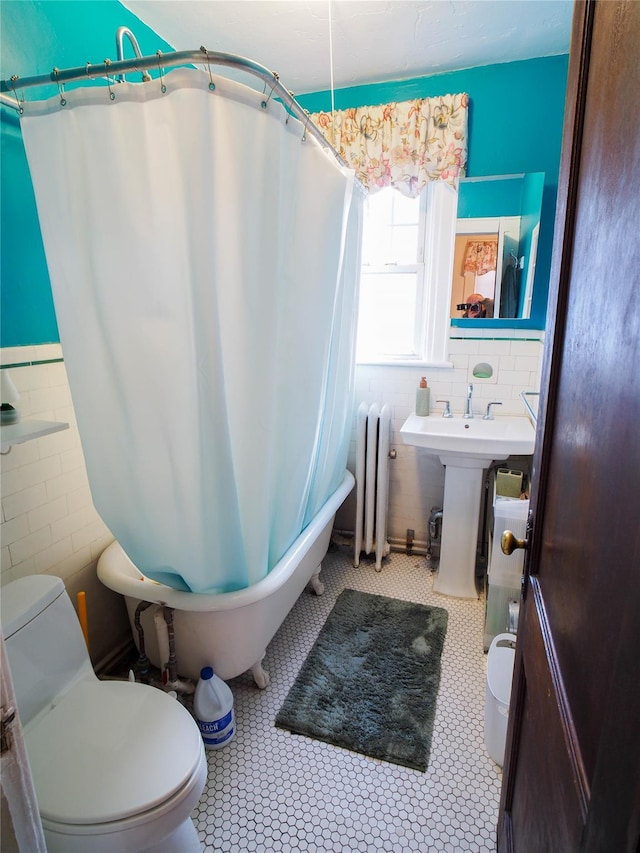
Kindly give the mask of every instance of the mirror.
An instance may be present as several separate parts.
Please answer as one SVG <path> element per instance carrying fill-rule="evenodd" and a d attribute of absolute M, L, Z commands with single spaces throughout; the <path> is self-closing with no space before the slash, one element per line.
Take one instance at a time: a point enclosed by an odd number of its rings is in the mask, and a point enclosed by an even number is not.
<path fill-rule="evenodd" d="M 459 184 L 450 317 L 455 319 L 530 318 L 545 173 L 524 174 L 461 179 Z"/>

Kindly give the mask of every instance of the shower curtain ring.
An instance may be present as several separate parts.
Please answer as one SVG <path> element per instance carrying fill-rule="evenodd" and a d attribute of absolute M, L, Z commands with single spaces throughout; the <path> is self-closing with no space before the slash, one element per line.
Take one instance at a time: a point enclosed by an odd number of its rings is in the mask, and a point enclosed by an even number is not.
<path fill-rule="evenodd" d="M 207 67 L 210 80 L 209 85 L 209 90 L 214 91 L 216 87 L 213 79 L 207 50 L 206 47 L 201 45 L 200 49 L 205 55 L 207 59 Z"/>
<path fill-rule="evenodd" d="M 310 119 L 310 115 L 309 111 L 305 110 L 306 116 L 306 117 L 303 134 L 301 139 L 302 143 L 306 141 L 307 130 Z"/>
<path fill-rule="evenodd" d="M 290 109 L 287 108 L 287 117 L 284 124 L 288 125 L 289 117 L 290 119 L 291 115 Z M 295 99 L 294 92 L 288 89 L 288 93 L 292 101 Z"/>
<path fill-rule="evenodd" d="M 156 53 L 158 60 L 158 66 L 161 84 L 161 91 L 164 95 L 167 90 L 164 81 L 164 75 L 163 68 L 160 61 L 162 57 L 162 53 L 159 49 Z"/>
<path fill-rule="evenodd" d="M 116 97 L 114 93 L 111 88 L 111 84 L 109 72 L 109 67 L 111 63 L 111 59 L 105 58 L 104 62 L 105 70 L 105 74 L 109 91 L 110 100 L 114 101 Z"/>
<path fill-rule="evenodd" d="M 16 75 L 12 75 L 10 79 L 12 88 L 17 104 L 17 108 L 20 115 L 24 114 L 24 109 L 21 105 L 22 102 L 24 102 L 24 94 L 22 91 L 22 98 L 19 97 L 16 91 L 15 84 L 19 77 Z"/>
<path fill-rule="evenodd" d="M 60 105 L 65 106 L 67 102 L 63 95 L 64 89 L 63 84 L 60 83 L 58 75 L 59 75 L 59 69 L 54 66 L 53 73 L 55 76 L 56 81 L 60 98 Z"/>
<path fill-rule="evenodd" d="M 93 79 L 93 76 L 90 70 L 92 63 L 88 61 L 87 62 L 85 66 L 85 72 L 86 76 L 90 79 Z"/>
<path fill-rule="evenodd" d="M 276 72 L 272 72 L 274 80 L 271 90 L 268 97 L 266 101 L 263 100 L 261 103 L 261 107 L 265 110 L 273 94 L 273 92 L 279 80 L 279 76 Z M 266 82 L 265 84 L 265 90 L 266 88 Z M 264 95 L 264 89 L 263 92 Z"/>

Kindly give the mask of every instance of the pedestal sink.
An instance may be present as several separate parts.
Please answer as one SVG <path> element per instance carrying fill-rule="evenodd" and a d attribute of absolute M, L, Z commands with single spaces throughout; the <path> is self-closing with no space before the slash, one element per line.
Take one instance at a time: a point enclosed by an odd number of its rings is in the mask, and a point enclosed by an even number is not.
<path fill-rule="evenodd" d="M 535 432 L 528 418 L 504 416 L 488 420 L 478 417 L 466 420 L 461 417 L 445 418 L 435 415 L 423 417 L 413 414 L 405 421 L 400 431 L 404 443 L 421 448 L 429 454 L 437 456 L 445 467 L 445 482 L 440 561 L 437 579 L 434 583 L 435 592 L 463 598 L 476 598 L 475 566 L 482 487 L 483 471 L 495 461 L 506 459 L 511 455 L 529 455 L 534 452 Z"/>

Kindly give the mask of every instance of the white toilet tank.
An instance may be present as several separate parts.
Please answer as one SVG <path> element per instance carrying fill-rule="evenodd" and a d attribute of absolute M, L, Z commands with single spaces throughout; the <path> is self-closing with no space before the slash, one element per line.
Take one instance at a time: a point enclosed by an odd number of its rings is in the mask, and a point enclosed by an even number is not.
<path fill-rule="evenodd" d="M 60 578 L 46 575 L 33 575 L 15 580 L 2 588 L 1 603 L 1 623 L 14 684 L 22 725 L 26 726 L 43 708 L 49 707 L 54 699 L 82 678 L 96 678 L 88 655 L 84 638 L 77 616 Z"/>

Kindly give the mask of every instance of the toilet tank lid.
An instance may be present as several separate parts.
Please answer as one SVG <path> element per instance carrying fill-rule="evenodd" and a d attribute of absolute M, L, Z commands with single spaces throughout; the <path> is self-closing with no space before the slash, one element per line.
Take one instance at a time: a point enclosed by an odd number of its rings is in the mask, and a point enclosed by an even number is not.
<path fill-rule="evenodd" d="M 49 605 L 65 591 L 64 583 L 59 577 L 47 575 L 32 575 L 17 579 L 3 586 L 0 592 L 0 617 L 4 639 L 7 640 L 45 609 Z"/>

